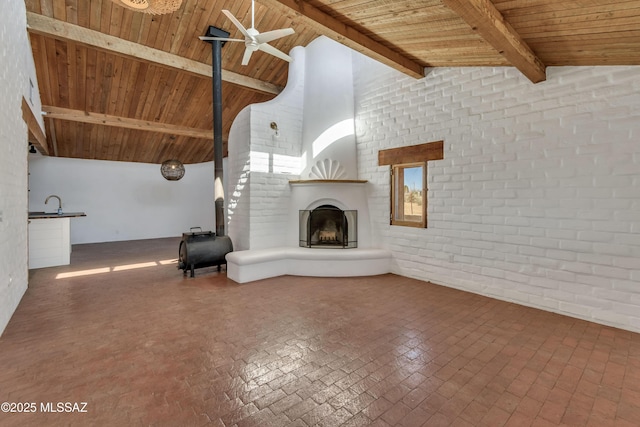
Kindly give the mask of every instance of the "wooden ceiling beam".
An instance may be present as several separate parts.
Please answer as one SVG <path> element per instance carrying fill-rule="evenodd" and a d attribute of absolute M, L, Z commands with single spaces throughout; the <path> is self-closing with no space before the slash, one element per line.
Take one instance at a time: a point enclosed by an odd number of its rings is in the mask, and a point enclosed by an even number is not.
<path fill-rule="evenodd" d="M 206 129 L 198 129 L 168 124 L 102 114 L 51 106 L 43 106 L 42 109 L 46 119 L 56 119 L 63 120 L 123 128 L 146 131 L 163 133 L 212 140 L 214 131 Z"/>
<path fill-rule="evenodd" d="M 49 151 L 46 137 L 38 121 L 28 103 L 23 96 L 22 101 L 22 116 L 28 128 L 28 140 L 43 154 L 48 155 Z"/>
<path fill-rule="evenodd" d="M 51 141 L 51 143 L 53 151 L 53 156 L 58 157 L 58 148 L 56 132 L 55 124 L 53 119 L 45 119 L 48 124 L 49 133 Z"/>
<path fill-rule="evenodd" d="M 317 8 L 303 1 L 295 0 L 270 0 L 262 2 L 279 10 L 284 14 L 288 13 L 292 10 L 304 20 L 297 23 L 308 27 L 350 48 L 379 61 L 403 73 L 416 78 L 421 78 L 425 76 L 425 67 L 417 62 L 379 43 L 356 29 L 341 22 Z"/>
<path fill-rule="evenodd" d="M 535 83 L 546 80 L 546 67 L 522 38 L 504 18 L 490 0 L 441 0 L 444 4 L 455 12 L 475 31 L 530 80 Z"/>
<path fill-rule="evenodd" d="M 152 48 L 69 23 L 31 12 L 27 12 L 27 24 L 29 32 L 64 41 L 71 41 L 105 51 L 170 68 L 177 69 L 201 76 L 212 78 L 212 69 L 211 65 L 192 60 L 160 50 Z M 227 70 L 222 70 L 222 81 L 238 85 L 258 92 L 278 95 L 283 89 L 271 83 L 252 78 Z"/>

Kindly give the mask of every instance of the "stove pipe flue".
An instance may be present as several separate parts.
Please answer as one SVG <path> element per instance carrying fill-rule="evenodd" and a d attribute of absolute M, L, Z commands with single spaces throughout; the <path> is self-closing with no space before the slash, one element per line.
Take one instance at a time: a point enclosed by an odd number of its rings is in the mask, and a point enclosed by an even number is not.
<path fill-rule="evenodd" d="M 218 40 L 207 41 L 212 44 L 212 57 L 213 109 L 213 127 L 214 149 L 214 186 L 215 208 L 216 235 L 221 236 L 225 235 L 224 195 L 223 176 L 223 151 L 222 122 L 222 84 L 221 49 L 225 42 Z M 212 37 L 228 38 L 230 33 L 213 26 L 209 26 L 205 36 Z"/>

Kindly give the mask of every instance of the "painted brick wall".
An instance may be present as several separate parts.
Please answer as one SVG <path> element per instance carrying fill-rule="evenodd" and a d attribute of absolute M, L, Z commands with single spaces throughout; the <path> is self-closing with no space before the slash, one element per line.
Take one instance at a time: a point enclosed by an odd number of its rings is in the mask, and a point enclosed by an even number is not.
<path fill-rule="evenodd" d="M 426 78 L 417 81 L 364 58 L 357 58 L 355 68 L 359 178 L 370 180 L 370 206 L 376 241 L 394 252 L 393 271 L 399 274 L 631 330 L 640 331 L 640 67 L 549 67 L 547 81 L 534 85 L 513 68 L 434 69 Z M 428 229 L 389 226 L 389 167 L 377 167 L 377 150 L 434 141 L 445 140 L 445 159 L 428 163 Z"/>
<path fill-rule="evenodd" d="M 10 318 L 27 288 L 28 279 L 27 226 L 26 216 L 28 195 L 27 180 L 27 152 L 28 148 L 27 127 L 22 118 L 21 106 L 23 97 L 28 101 L 32 101 L 35 109 L 39 110 L 37 86 L 31 91 L 29 81 L 30 77 L 35 82 L 33 60 L 29 55 L 31 51 L 26 32 L 26 12 L 24 2 L 20 0 L 11 0 L 3 3 L 3 10 L 0 16 L 0 121 L 0 147 L 2 151 L 0 158 L 0 334 L 4 330 Z"/>
<path fill-rule="evenodd" d="M 299 178 L 300 162 L 301 109 L 293 107 L 302 98 L 294 99 L 287 97 L 275 99 L 267 103 L 252 105 L 252 152 L 254 156 L 252 163 L 251 192 L 251 249 L 259 249 L 277 246 L 285 246 L 289 221 L 290 189 L 289 180 Z M 277 138 L 270 127 L 270 122 L 276 122 L 282 127 Z"/>
<path fill-rule="evenodd" d="M 228 194 L 229 233 L 234 245 L 234 250 L 260 249 L 285 245 L 287 240 L 290 192 L 289 179 L 299 179 L 301 150 L 300 145 L 302 130 L 302 110 L 304 79 L 304 49 L 295 47 L 290 53 L 299 66 L 290 67 L 288 84 L 281 94 L 272 100 L 264 103 L 251 105 L 241 112 L 234 120 L 229 138 L 229 182 L 226 186 Z M 278 134 L 271 127 L 271 122 L 278 124 Z"/>
<path fill-rule="evenodd" d="M 250 244 L 250 150 L 250 106 L 241 111 L 235 119 L 230 130 L 228 149 L 229 153 L 227 163 L 225 187 L 227 193 L 225 198 L 227 210 L 227 233 L 233 242 L 234 250 L 244 250 L 249 248 Z"/>

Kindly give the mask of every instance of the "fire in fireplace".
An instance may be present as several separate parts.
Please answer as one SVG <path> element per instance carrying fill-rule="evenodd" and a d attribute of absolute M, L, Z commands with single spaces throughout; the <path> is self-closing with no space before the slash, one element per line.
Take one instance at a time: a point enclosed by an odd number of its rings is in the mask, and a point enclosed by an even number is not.
<path fill-rule="evenodd" d="M 320 248 L 357 248 L 357 210 L 344 210 L 332 205 L 323 205 L 311 210 L 301 210 L 299 224 L 300 230 L 299 237 L 300 235 L 299 243 L 301 247 Z"/>

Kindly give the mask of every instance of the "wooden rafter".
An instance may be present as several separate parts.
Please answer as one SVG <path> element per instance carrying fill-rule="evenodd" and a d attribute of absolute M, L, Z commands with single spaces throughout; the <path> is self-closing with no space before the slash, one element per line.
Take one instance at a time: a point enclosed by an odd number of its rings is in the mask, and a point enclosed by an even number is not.
<path fill-rule="evenodd" d="M 27 22 L 29 32 L 46 36 L 65 41 L 72 41 L 79 44 L 157 64 L 165 67 L 178 69 L 198 75 L 212 78 L 212 70 L 211 65 L 192 60 L 160 50 L 141 45 L 96 31 L 27 11 Z M 259 92 L 277 95 L 282 91 L 281 87 L 259 80 L 226 70 L 222 70 L 222 80 L 234 84 Z"/>
<path fill-rule="evenodd" d="M 291 0 L 270 0 L 266 3 L 287 13 L 289 8 L 304 19 L 304 25 L 310 27 L 332 39 L 341 43 L 350 48 L 379 61 L 403 73 L 416 78 L 422 78 L 425 74 L 424 66 L 405 56 L 379 43 L 352 27 L 341 22 L 303 1 Z"/>
<path fill-rule="evenodd" d="M 546 67 L 522 38 L 503 17 L 490 0 L 441 0 L 445 5 L 454 11 L 476 32 L 528 78 L 534 83 L 546 80 Z"/>
<path fill-rule="evenodd" d="M 52 148 L 53 146 L 53 156 L 58 157 L 58 146 L 56 132 L 55 125 L 55 121 L 52 119 L 45 119 L 45 120 L 48 125 L 49 132 Z"/>
<path fill-rule="evenodd" d="M 148 121 L 82 111 L 51 106 L 43 106 L 42 110 L 47 119 L 55 119 L 117 127 L 131 129 L 179 135 L 195 138 L 213 139 L 212 130 L 202 129 L 197 129 L 186 127 Z"/>
<path fill-rule="evenodd" d="M 22 116 L 28 128 L 29 142 L 33 144 L 42 154 L 49 155 L 49 150 L 47 144 L 46 137 L 38 121 L 28 103 L 23 96 L 22 103 Z"/>

